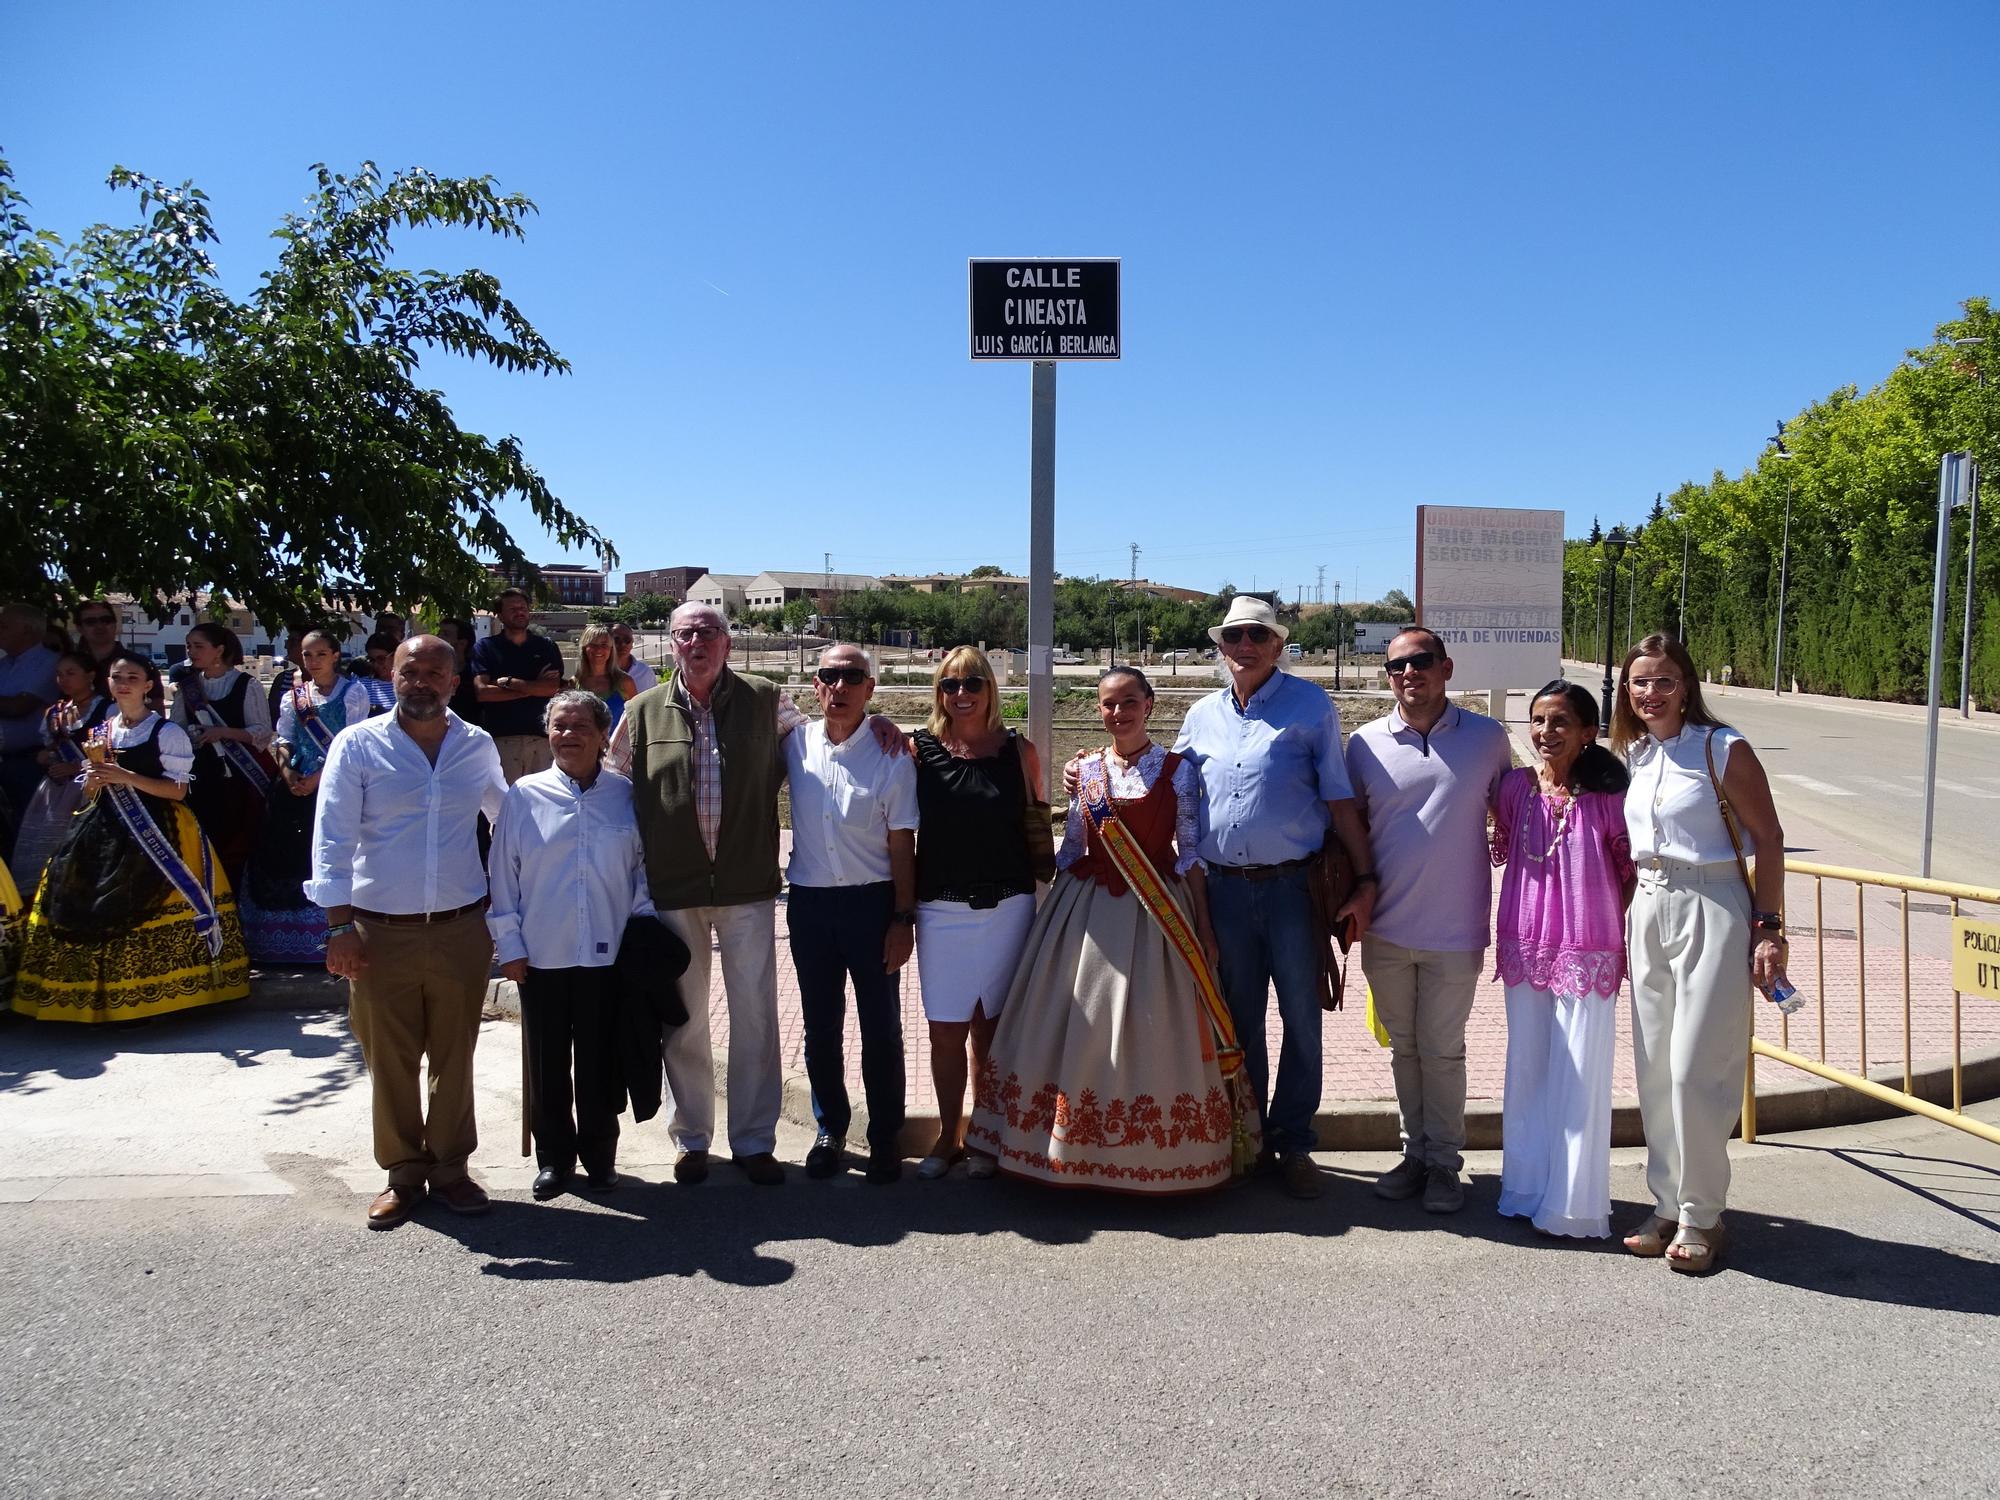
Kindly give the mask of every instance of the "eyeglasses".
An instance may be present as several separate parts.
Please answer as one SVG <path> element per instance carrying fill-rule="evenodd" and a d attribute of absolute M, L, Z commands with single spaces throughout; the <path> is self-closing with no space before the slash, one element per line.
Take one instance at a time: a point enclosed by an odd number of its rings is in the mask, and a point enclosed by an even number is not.
<path fill-rule="evenodd" d="M 1678 690 L 1682 680 L 1677 677 L 1642 677 L 1629 679 L 1629 684 L 1632 690 L 1638 692 L 1656 692 L 1662 694 L 1670 694 Z"/>
<path fill-rule="evenodd" d="M 962 678 L 954 677 L 945 677 L 938 682 L 938 691 L 945 696 L 954 696 L 962 692 L 976 695 L 984 689 L 987 681 L 983 676 L 971 675 Z"/>
<path fill-rule="evenodd" d="M 868 674 L 865 668 L 850 667 L 819 667 L 815 674 L 818 681 L 829 686 L 840 684 L 858 686 L 866 680 Z"/>
<path fill-rule="evenodd" d="M 671 638 L 677 643 L 684 644 L 712 641 L 724 633 L 721 627 L 710 625 L 676 628 L 670 631 Z"/>
<path fill-rule="evenodd" d="M 1410 670 L 1428 671 L 1438 663 L 1438 657 L 1436 653 L 1429 651 L 1422 651 L 1405 656 L 1388 660 L 1385 664 L 1385 671 L 1391 675 L 1402 675 Z"/>
<path fill-rule="evenodd" d="M 1272 637 L 1272 632 L 1266 627 L 1259 625 L 1224 627 L 1219 634 L 1222 643 L 1232 645 L 1237 644 L 1247 638 L 1252 644 L 1261 645 L 1267 643 Z"/>

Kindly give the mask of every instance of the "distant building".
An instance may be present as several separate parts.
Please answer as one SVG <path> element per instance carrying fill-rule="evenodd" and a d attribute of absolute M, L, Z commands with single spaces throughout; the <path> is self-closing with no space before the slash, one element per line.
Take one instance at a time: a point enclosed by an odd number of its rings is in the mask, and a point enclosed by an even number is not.
<path fill-rule="evenodd" d="M 780 608 L 794 599 L 807 598 L 821 608 L 830 605 L 832 595 L 878 589 L 884 585 L 881 579 L 868 575 L 838 573 L 772 572 L 767 571 L 749 580 L 744 586 L 745 606 L 752 611 Z"/>
<path fill-rule="evenodd" d="M 564 562 L 543 564 L 539 570 L 547 597 L 545 603 L 554 608 L 581 608 L 603 604 L 606 574 L 602 569 Z M 488 571 L 498 579 L 518 587 L 526 587 L 525 580 L 512 578 L 499 564 L 488 564 Z"/>
<path fill-rule="evenodd" d="M 1205 602 L 1211 595 L 1204 591 L 1160 584 L 1147 580 L 1129 580 L 1120 582 L 1120 586 L 1128 591 L 1141 593 L 1154 597 L 1172 601 L 1196 603 Z"/>
<path fill-rule="evenodd" d="M 967 576 L 960 580 L 959 588 L 962 593 L 984 589 L 1002 597 L 1025 597 L 1029 588 L 1029 578 L 1012 575 L 989 574 L 978 576 Z"/>
<path fill-rule="evenodd" d="M 881 577 L 881 583 L 886 589 L 928 593 L 950 592 L 956 590 L 961 581 L 961 575 L 953 574 L 907 575 L 892 575 Z"/>
<path fill-rule="evenodd" d="M 678 602 L 688 599 L 694 584 L 709 572 L 706 567 L 697 565 L 626 571 L 624 593 L 628 599 L 650 594 L 668 598 Z"/>
<path fill-rule="evenodd" d="M 170 665 L 186 659 L 186 634 L 192 626 L 216 617 L 237 635 L 247 656 L 274 655 L 285 634 L 283 624 L 268 625 L 237 601 L 202 591 L 170 599 L 168 618 L 158 623 L 131 595 L 113 594 L 108 599 L 119 619 L 119 640 L 137 653 Z M 361 644 L 374 629 L 375 615 L 365 611 L 345 610 L 349 634 L 342 646 L 346 654 L 358 653 Z"/>
<path fill-rule="evenodd" d="M 753 580 L 751 575 L 716 574 L 705 572 L 689 586 L 683 602 L 706 604 L 723 612 L 726 617 L 740 614 L 745 608 L 745 589 Z"/>

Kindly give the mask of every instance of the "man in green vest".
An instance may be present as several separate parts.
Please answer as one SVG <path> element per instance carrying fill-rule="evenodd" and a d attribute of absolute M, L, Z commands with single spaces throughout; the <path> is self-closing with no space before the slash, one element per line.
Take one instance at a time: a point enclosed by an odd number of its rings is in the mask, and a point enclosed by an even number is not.
<path fill-rule="evenodd" d="M 608 764 L 630 776 L 651 894 L 659 915 L 685 943 L 692 958 L 681 986 L 689 1020 L 665 1034 L 665 1072 L 672 1105 L 668 1129 L 677 1147 L 675 1180 L 690 1185 L 706 1180 L 715 1121 L 715 1087 L 708 1015 L 712 954 L 719 952 L 729 1020 L 727 1124 L 731 1159 L 755 1185 L 782 1185 L 785 1173 L 774 1155 L 782 1085 L 776 1015 L 775 899 L 780 889 L 777 795 L 785 776 L 782 738 L 807 718 L 781 689 L 764 678 L 739 675 L 728 666 L 731 641 L 726 617 L 713 605 L 690 602 L 673 611 L 669 628 L 677 669 L 669 681 L 641 693 L 627 706 L 611 743 Z M 880 741 L 900 752 L 904 740 L 891 721 L 877 715 L 870 727 Z"/>

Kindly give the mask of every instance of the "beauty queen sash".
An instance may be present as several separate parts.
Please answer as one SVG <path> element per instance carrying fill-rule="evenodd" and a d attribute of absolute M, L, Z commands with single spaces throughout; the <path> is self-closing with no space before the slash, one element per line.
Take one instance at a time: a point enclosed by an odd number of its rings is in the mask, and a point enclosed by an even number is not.
<path fill-rule="evenodd" d="M 313 703 L 308 684 L 302 677 L 291 689 L 294 712 L 299 731 L 317 752 L 319 765 L 323 767 L 336 731 L 327 725 L 318 706 Z M 337 692 L 344 692 L 346 683 L 337 683 Z M 330 701 L 329 707 L 339 702 L 337 698 Z"/>
<path fill-rule="evenodd" d="M 212 745 L 225 763 L 225 769 L 233 769 L 245 778 L 260 797 L 268 797 L 271 789 L 271 779 L 256 755 L 242 741 L 217 741 Z M 176 674 L 176 683 L 185 703 L 190 720 L 210 728 L 229 728 L 207 697 L 201 673 L 191 669 Z"/>
<path fill-rule="evenodd" d="M 1255 1153 L 1250 1140 L 1242 1058 L 1229 1008 L 1190 922 L 1172 898 L 1162 877 L 1115 812 L 1103 758 L 1099 757 L 1085 764 L 1079 795 L 1094 838 L 1192 975 L 1205 1019 L 1204 1052 L 1214 1058 L 1229 1093 L 1235 1117 L 1232 1147 L 1232 1168 L 1239 1176 L 1252 1168 Z"/>
<path fill-rule="evenodd" d="M 214 897 L 214 875 L 211 850 L 205 835 L 201 840 L 201 871 L 197 877 L 146 808 L 139 793 L 129 786 L 111 785 L 102 788 L 123 827 L 177 893 L 187 901 L 194 912 L 196 931 L 215 960 L 222 955 L 223 935 Z M 91 755 L 92 760 L 112 759 L 109 721 L 91 732 L 90 745 L 101 753 Z"/>

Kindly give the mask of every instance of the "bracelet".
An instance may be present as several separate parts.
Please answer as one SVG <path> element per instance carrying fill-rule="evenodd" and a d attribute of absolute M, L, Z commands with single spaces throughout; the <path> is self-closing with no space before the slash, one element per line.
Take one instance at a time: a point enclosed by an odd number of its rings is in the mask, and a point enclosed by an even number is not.
<path fill-rule="evenodd" d="M 1379 885 L 1379 878 L 1376 872 L 1370 871 L 1354 875 L 1354 883 L 1357 887 L 1362 885 L 1371 884 Z"/>
<path fill-rule="evenodd" d="M 329 925 L 324 936 L 329 940 L 351 934 L 356 931 L 356 924 L 351 920 L 346 922 Z"/>

